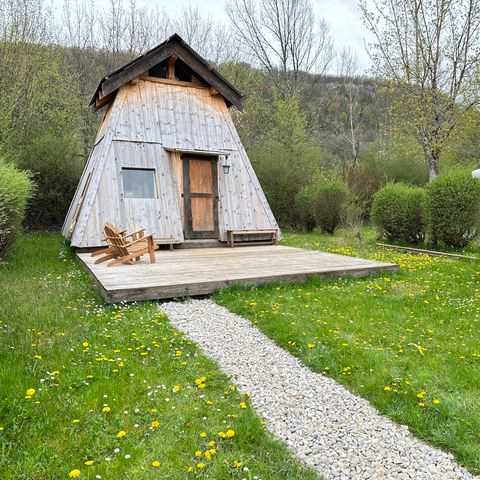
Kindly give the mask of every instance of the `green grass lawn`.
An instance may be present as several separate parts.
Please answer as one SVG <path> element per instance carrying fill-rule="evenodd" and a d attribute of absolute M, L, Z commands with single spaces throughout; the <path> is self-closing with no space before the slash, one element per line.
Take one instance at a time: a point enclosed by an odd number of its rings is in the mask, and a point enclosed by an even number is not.
<path fill-rule="evenodd" d="M 373 246 L 373 232 L 365 229 L 362 241 L 339 234 L 332 237 L 319 234 L 287 234 L 284 243 L 288 245 L 358 256 L 397 263 L 402 267 L 399 274 L 387 274 L 363 279 L 313 280 L 301 285 L 279 284 L 250 289 L 236 288 L 220 292 L 214 297 L 217 302 L 248 318 L 279 345 L 289 351 L 314 370 L 329 375 L 355 393 L 367 399 L 381 411 L 400 424 L 407 424 L 416 435 L 441 448 L 453 452 L 459 461 L 473 472 L 480 473 L 480 262 L 409 255 Z"/>
<path fill-rule="evenodd" d="M 154 302 L 104 307 L 88 278 L 76 262 L 58 234 L 26 235 L 18 244 L 11 258 L 0 266 L 0 479 L 59 479 L 73 477 L 92 479 L 208 478 L 215 479 L 313 479 L 318 477 L 290 457 L 285 446 L 274 440 L 250 406 L 247 396 L 240 394 L 213 363 L 200 354 L 196 347 L 170 326 L 167 318 L 159 312 Z"/>

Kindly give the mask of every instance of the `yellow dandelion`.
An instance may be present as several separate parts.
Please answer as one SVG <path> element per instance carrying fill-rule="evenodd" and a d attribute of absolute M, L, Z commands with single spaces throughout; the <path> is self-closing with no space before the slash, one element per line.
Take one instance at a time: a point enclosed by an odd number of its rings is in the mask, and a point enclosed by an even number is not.
<path fill-rule="evenodd" d="M 433 404 L 438 405 L 440 404 L 440 400 L 436 399 L 434 399 L 433 402 Z"/>
<path fill-rule="evenodd" d="M 201 432 L 200 435 L 201 438 L 205 438 L 207 435 L 207 433 L 205 432 Z"/>
<path fill-rule="evenodd" d="M 188 474 L 189 473 L 193 472 L 194 468 L 191 466 L 190 465 L 187 469 Z"/>
<path fill-rule="evenodd" d="M 391 391 L 391 387 L 389 386 L 385 386 L 384 389 L 384 391 Z"/>
<path fill-rule="evenodd" d="M 246 403 L 242 401 L 239 405 L 241 409 L 245 409 L 247 408 L 247 404 Z"/>
<path fill-rule="evenodd" d="M 126 431 L 120 430 L 122 431 L 120 431 L 116 434 L 116 438 L 120 439 L 126 436 Z"/>
<path fill-rule="evenodd" d="M 307 347 L 311 349 L 311 348 L 315 348 L 316 344 L 313 343 L 309 343 L 308 342 Z"/>
<path fill-rule="evenodd" d="M 234 467 L 237 468 L 241 468 L 243 464 L 243 462 L 235 460 L 233 463 Z"/>
<path fill-rule="evenodd" d="M 196 465 L 198 469 L 203 469 L 205 466 L 203 462 L 198 462 L 200 463 L 196 463 L 198 464 Z"/>
<path fill-rule="evenodd" d="M 94 464 L 94 461 L 92 460 L 88 460 L 83 463 L 87 466 L 90 466 Z"/>
<path fill-rule="evenodd" d="M 86 341 L 85 341 L 83 342 L 82 343 L 82 347 L 87 348 L 89 345 L 90 344 Z"/>
<path fill-rule="evenodd" d="M 200 450 L 196 450 L 198 451 L 195 451 L 194 455 L 196 456 L 194 457 L 200 457 L 202 456 L 202 452 Z"/>
<path fill-rule="evenodd" d="M 33 388 L 28 388 L 26 392 L 26 396 L 30 396 L 29 397 L 33 396 L 36 392 L 37 391 Z"/>
<path fill-rule="evenodd" d="M 172 390 L 176 393 L 180 391 L 181 387 L 178 385 L 174 385 Z"/>
<path fill-rule="evenodd" d="M 230 429 L 226 431 L 226 436 L 229 438 L 231 438 L 235 436 L 235 431 L 231 429 Z"/>
<path fill-rule="evenodd" d="M 153 420 L 151 423 L 151 427 L 156 428 L 158 428 L 160 424 L 158 420 Z"/>
<path fill-rule="evenodd" d="M 102 408 L 102 412 L 105 413 L 107 413 L 111 411 L 111 407 L 107 406 L 105 406 Z"/>
<path fill-rule="evenodd" d="M 79 469 L 74 469 L 69 472 L 69 477 L 72 478 L 77 478 L 79 477 L 81 473 Z"/>
<path fill-rule="evenodd" d="M 208 446 L 212 447 L 215 446 L 216 442 L 213 440 L 209 442 L 208 445 Z"/>
<path fill-rule="evenodd" d="M 76 424 L 80 422 L 80 420 L 78 419 L 73 419 L 72 422 L 74 424 Z"/>
<path fill-rule="evenodd" d="M 151 462 L 151 466 L 155 468 L 158 468 L 161 464 L 161 462 L 157 460 L 155 460 Z"/>

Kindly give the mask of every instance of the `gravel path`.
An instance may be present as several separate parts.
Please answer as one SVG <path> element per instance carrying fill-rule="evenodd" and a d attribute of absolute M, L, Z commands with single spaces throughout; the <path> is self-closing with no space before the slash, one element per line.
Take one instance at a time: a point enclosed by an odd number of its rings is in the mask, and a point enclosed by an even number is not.
<path fill-rule="evenodd" d="M 190 300 L 184 303 L 169 302 L 160 305 L 160 309 L 167 314 L 172 324 L 200 346 L 204 353 L 216 361 L 225 373 L 234 375 L 235 382 L 241 391 L 249 391 L 253 405 L 260 416 L 266 420 L 268 428 L 279 438 L 286 442 L 293 453 L 307 464 L 314 467 L 328 479 L 372 479 L 459 480 L 476 478 L 457 465 L 451 455 L 429 446 L 412 436 L 406 427 L 397 425 L 377 412 L 368 402 L 352 394 L 331 379 L 312 372 L 289 353 L 279 347 L 243 318 L 208 300 Z"/>

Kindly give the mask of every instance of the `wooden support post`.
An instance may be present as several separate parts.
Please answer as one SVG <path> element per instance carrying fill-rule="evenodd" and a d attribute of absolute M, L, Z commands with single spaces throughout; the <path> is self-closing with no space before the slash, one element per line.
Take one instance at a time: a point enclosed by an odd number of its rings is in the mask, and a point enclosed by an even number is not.
<path fill-rule="evenodd" d="M 177 55 L 173 54 L 169 57 L 167 65 L 167 79 L 172 80 L 176 79 L 175 78 L 175 68 L 174 66 L 177 59 Z"/>

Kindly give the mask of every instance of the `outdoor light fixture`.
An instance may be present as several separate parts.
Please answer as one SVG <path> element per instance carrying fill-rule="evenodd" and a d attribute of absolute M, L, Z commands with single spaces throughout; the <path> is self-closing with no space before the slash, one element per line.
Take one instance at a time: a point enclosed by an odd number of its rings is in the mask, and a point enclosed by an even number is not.
<path fill-rule="evenodd" d="M 222 164 L 223 172 L 224 174 L 228 174 L 230 170 L 231 166 L 229 160 L 229 156 L 227 153 L 225 156 L 224 154 L 224 159 Z"/>

